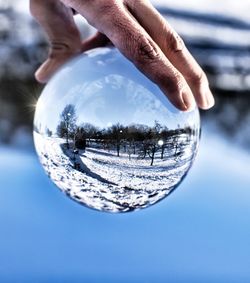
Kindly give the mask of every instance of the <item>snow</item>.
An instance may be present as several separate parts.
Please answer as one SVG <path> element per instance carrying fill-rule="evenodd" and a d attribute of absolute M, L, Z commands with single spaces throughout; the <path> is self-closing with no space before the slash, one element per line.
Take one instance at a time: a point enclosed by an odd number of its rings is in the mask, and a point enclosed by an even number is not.
<path fill-rule="evenodd" d="M 172 153 L 170 150 L 162 160 L 159 153 L 156 152 L 154 166 L 150 166 L 151 161 L 149 157 L 143 159 L 139 159 L 134 155 L 129 156 L 121 151 L 120 157 L 117 157 L 115 152 L 110 152 L 94 148 L 87 148 L 85 152 L 81 151 L 74 155 L 71 149 L 63 148 L 65 140 L 55 137 L 47 137 L 34 132 L 34 137 L 36 148 L 42 164 L 46 172 L 59 188 L 73 199 L 83 204 L 96 209 L 114 212 L 127 211 L 145 207 L 155 203 L 170 193 L 181 181 L 191 166 L 197 150 L 197 135 L 192 139 L 188 145 L 182 146 L 181 150 L 182 154 L 177 157 L 171 157 Z M 185 135 L 178 140 L 180 144 L 186 139 Z M 79 169 L 74 169 L 78 163 Z"/>

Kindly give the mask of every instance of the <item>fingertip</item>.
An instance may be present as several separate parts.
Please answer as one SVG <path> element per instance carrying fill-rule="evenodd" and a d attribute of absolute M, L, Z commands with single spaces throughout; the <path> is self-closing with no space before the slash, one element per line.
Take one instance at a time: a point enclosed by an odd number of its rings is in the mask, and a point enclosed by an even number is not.
<path fill-rule="evenodd" d="M 213 95 L 210 89 L 208 87 L 208 92 L 206 98 L 207 96 L 207 106 L 209 109 L 212 108 L 215 104 L 215 100 Z"/>
<path fill-rule="evenodd" d="M 169 88 L 162 88 L 163 91 L 165 95 L 169 100 L 178 110 L 187 112 L 191 111 L 195 109 L 197 105 L 192 92 L 188 85 L 184 83 L 183 82 L 182 87 L 178 87 L 178 84 L 176 84 L 177 86 L 175 90 L 171 92 Z"/>
<path fill-rule="evenodd" d="M 207 110 L 212 108 L 215 104 L 215 100 L 213 95 L 209 87 L 207 85 L 206 89 L 205 87 L 201 93 L 201 97 L 203 97 L 202 101 L 199 104 L 199 108 L 204 109 L 202 110 Z"/>
<path fill-rule="evenodd" d="M 49 80 L 66 60 L 63 58 L 64 59 L 58 58 L 53 58 L 55 59 L 48 58 L 38 69 L 35 73 L 35 77 L 38 82 L 44 84 L 48 82 Z"/>
<path fill-rule="evenodd" d="M 182 91 L 184 92 L 176 93 L 169 95 L 169 93 L 165 93 L 165 94 L 173 105 L 179 110 L 185 112 L 189 112 L 195 109 L 196 105 L 195 101 L 191 92 L 189 91 Z"/>
<path fill-rule="evenodd" d="M 44 77 L 40 69 L 40 68 L 35 72 L 34 76 L 37 82 L 42 83 L 40 84 L 44 84 L 48 82 L 48 79 Z"/>
<path fill-rule="evenodd" d="M 181 96 L 184 110 L 181 111 L 189 111 L 187 112 L 194 110 L 196 106 L 196 103 L 193 95 L 190 89 L 186 89 L 182 92 Z"/>

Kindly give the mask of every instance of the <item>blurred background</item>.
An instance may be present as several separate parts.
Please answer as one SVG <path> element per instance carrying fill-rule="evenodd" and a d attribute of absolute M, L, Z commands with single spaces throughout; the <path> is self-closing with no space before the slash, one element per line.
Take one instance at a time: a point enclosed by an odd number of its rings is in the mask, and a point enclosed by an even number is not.
<path fill-rule="evenodd" d="M 41 168 L 34 150 L 32 135 L 32 123 L 36 102 L 43 88 L 34 79 L 33 73 L 46 57 L 48 48 L 46 38 L 43 32 L 29 14 L 28 0 L 16 0 L 6 1 L 0 0 L 0 203 L 0 282 L 153 282 L 249 282 L 250 278 L 250 130 L 250 0 L 239 2 L 231 0 L 174 1 L 166 0 L 152 1 L 163 15 L 181 35 L 194 56 L 208 75 L 211 87 L 216 99 L 216 106 L 211 110 L 201 112 L 202 122 L 202 135 L 199 155 L 190 173 L 173 195 L 151 208 L 130 214 L 112 215 L 93 211 L 78 205 L 56 190 Z M 88 36 L 94 31 L 77 15 L 77 19 L 84 36 Z"/>

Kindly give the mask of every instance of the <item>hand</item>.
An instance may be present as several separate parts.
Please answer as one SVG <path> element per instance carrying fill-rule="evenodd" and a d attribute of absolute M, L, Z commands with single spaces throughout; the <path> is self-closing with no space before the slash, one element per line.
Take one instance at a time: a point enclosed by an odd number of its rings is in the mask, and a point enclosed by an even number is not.
<path fill-rule="evenodd" d="M 176 107 L 184 111 L 193 109 L 196 103 L 201 109 L 208 109 L 214 105 L 214 99 L 209 87 L 208 81 L 206 75 L 187 49 L 183 41 L 180 37 L 151 4 L 148 0 L 36 0 L 30 0 L 30 4 L 31 12 L 47 33 L 50 41 L 50 50 L 49 57 L 36 73 L 37 80 L 41 82 L 47 82 L 54 72 L 66 61 L 76 55 L 93 48 L 107 45 L 110 40 L 141 72 L 158 85 L 163 92 Z M 93 26 L 98 30 L 97 34 L 93 37 L 81 43 L 79 31 L 74 22 L 72 8 L 80 14 Z"/>

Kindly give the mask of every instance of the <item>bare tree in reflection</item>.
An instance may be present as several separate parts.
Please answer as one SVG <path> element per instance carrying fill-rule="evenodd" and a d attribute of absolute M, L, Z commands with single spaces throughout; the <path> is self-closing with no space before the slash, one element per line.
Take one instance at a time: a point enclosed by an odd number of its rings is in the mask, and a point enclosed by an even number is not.
<path fill-rule="evenodd" d="M 95 126 L 90 123 L 83 123 L 80 128 L 85 132 L 86 142 L 86 146 L 90 147 L 92 142 L 97 138 L 98 134 L 99 130 L 100 131 L 98 127 Z"/>
<path fill-rule="evenodd" d="M 161 157 L 159 158 L 163 159 L 164 158 L 164 154 L 167 147 L 167 142 L 170 136 L 170 132 L 167 126 L 162 127 L 160 135 L 160 140 L 159 138 L 158 144 L 160 147 L 161 153 Z"/>
<path fill-rule="evenodd" d="M 147 130 L 145 133 L 145 138 L 142 144 L 142 149 L 139 153 L 139 157 L 145 158 L 147 154 L 149 156 L 151 161 L 150 166 L 153 166 L 154 161 L 156 152 L 163 146 L 164 142 L 161 138 L 161 132 L 163 128 L 163 126 L 157 121 L 155 121 L 155 125 Z"/>
<path fill-rule="evenodd" d="M 67 139 L 66 140 L 67 149 L 70 150 L 69 139 L 72 139 L 72 149 L 75 157 L 76 152 L 88 149 L 89 151 L 104 155 L 115 156 L 119 158 L 123 158 L 127 155 L 130 162 L 133 158 L 149 160 L 151 166 L 155 165 L 155 160 L 165 160 L 165 158 L 172 158 L 176 160 L 183 155 L 185 149 L 191 140 L 191 136 L 196 134 L 191 127 L 187 126 L 183 128 L 169 129 L 167 126 L 155 121 L 153 126 L 137 124 L 124 125 L 120 123 L 117 123 L 102 129 L 90 123 L 82 123 L 80 126 L 76 124 L 77 121 L 75 109 L 73 105 L 67 105 L 63 110 L 60 116 L 61 119 L 57 128 L 57 133 L 59 137 Z M 76 157 L 73 158 L 75 161 Z"/>
<path fill-rule="evenodd" d="M 149 131 L 149 127 L 145 125 L 139 124 L 133 124 L 127 127 L 127 138 L 129 143 L 129 147 L 132 151 L 134 155 L 136 154 L 136 150 L 140 144 L 142 144 L 145 139 L 145 133 Z"/>
<path fill-rule="evenodd" d="M 67 104 L 69 105 L 66 105 L 62 112 L 60 116 L 60 122 L 58 126 L 57 127 L 57 133 L 60 138 L 66 138 L 66 143 L 68 149 L 69 147 L 69 140 L 70 138 L 74 138 L 76 130 L 76 122 L 77 118 L 76 115 L 75 106 L 71 104 Z"/>
<path fill-rule="evenodd" d="M 111 126 L 108 132 L 109 132 L 110 136 L 111 139 L 116 148 L 118 158 L 120 155 L 120 150 L 122 142 L 123 137 L 124 139 L 125 131 L 125 127 L 119 123 L 116 124 Z"/>
<path fill-rule="evenodd" d="M 75 137 L 75 143 L 74 141 L 75 148 L 82 150 L 85 150 L 86 148 L 86 137 L 87 135 L 85 129 L 82 127 L 77 127 Z"/>

